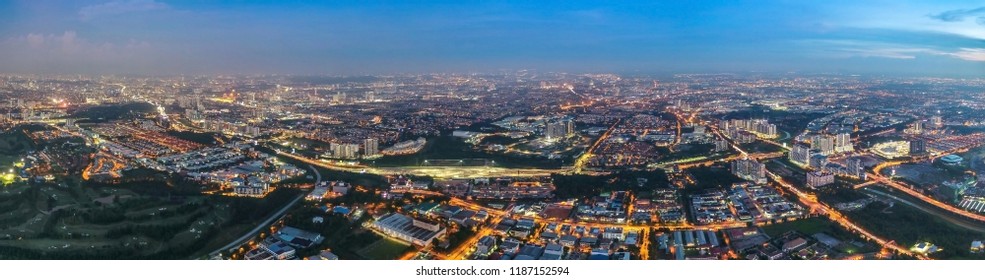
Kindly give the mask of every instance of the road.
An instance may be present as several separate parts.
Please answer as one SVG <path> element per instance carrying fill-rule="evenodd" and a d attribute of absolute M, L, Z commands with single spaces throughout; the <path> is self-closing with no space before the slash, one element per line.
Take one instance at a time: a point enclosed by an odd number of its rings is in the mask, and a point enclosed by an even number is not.
<path fill-rule="evenodd" d="M 608 138 L 617 126 L 621 123 L 622 119 L 618 119 L 611 127 L 596 140 L 597 141 L 579 157 L 576 160 L 573 167 L 573 173 L 581 173 L 588 161 L 592 156 L 594 152 L 598 147 L 603 142 Z"/>
<path fill-rule="evenodd" d="M 944 210 L 933 207 L 918 204 L 906 199 L 898 197 L 897 196 L 869 188 L 862 190 L 874 194 L 892 199 L 926 213 L 937 216 L 953 224 L 969 230 L 985 233 L 985 226 L 979 224 L 975 224 L 968 221 L 958 219 L 949 214 L 944 212 Z"/>
<path fill-rule="evenodd" d="M 312 165 L 309 165 L 309 169 L 315 174 L 316 178 L 316 180 L 315 185 L 319 185 L 322 181 L 322 176 L 318 170 Z"/>
<path fill-rule="evenodd" d="M 915 257 L 921 259 L 927 259 L 927 257 L 920 255 L 915 255 L 907 249 L 899 246 L 894 241 L 884 239 L 859 226 L 845 217 L 845 216 L 836 210 L 818 201 L 815 195 L 806 193 L 795 186 L 787 182 L 781 177 L 772 172 L 767 169 L 766 173 L 768 177 L 778 184 L 785 190 L 797 196 L 800 203 L 810 208 L 812 213 L 819 213 L 824 215 L 837 224 L 851 232 L 855 232 L 860 234 L 866 238 L 875 242 L 883 247 L 897 252 L 897 253 Z M 729 139 L 732 148 L 745 156 L 750 155 Z M 724 139 L 727 139 L 716 129 L 712 125 L 712 130 Z"/>
<path fill-rule="evenodd" d="M 900 191 L 910 196 L 942 209 L 967 218 L 985 223 L 985 216 L 962 209 L 940 201 L 936 199 L 929 197 L 915 190 L 911 187 L 884 177 L 884 176 L 872 173 L 868 173 L 869 178 Z"/>
<path fill-rule="evenodd" d="M 268 218 L 256 226 L 256 227 L 246 234 L 223 247 L 212 252 L 207 256 L 213 256 L 222 252 L 239 247 L 243 244 L 254 238 L 259 232 L 283 217 L 286 212 L 305 196 L 301 194 L 294 199 Z"/>
<path fill-rule="evenodd" d="M 277 220 L 282 219 L 287 211 L 290 209 L 306 195 L 302 194 L 300 194 L 294 199 L 258 225 L 246 234 L 223 247 L 212 252 L 207 256 L 212 256 L 231 249 L 240 247 L 243 244 L 254 238 L 262 230 L 266 228 Z M 314 166 L 309 165 L 309 166 L 316 176 L 316 185 L 321 182 L 321 175 Z"/>
<path fill-rule="evenodd" d="M 891 240 L 884 239 L 868 231 L 851 221 L 838 211 L 824 204 L 818 202 L 814 195 L 804 193 L 791 184 L 787 183 L 783 178 L 767 170 L 767 175 L 784 188 L 794 194 L 799 198 L 800 202 L 812 209 L 818 211 L 823 214 L 836 223 L 852 232 L 858 233 L 875 242 L 881 246 L 895 251 L 900 254 L 911 256 L 921 259 L 928 259 L 925 256 L 912 254 L 908 249 L 901 247 Z"/>

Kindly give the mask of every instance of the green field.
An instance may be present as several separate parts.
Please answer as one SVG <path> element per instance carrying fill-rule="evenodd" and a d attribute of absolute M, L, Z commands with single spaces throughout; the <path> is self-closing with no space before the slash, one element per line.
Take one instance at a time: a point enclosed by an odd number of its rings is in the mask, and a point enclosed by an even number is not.
<path fill-rule="evenodd" d="M 838 226 L 826 218 L 822 217 L 817 217 L 813 218 L 810 218 L 787 222 L 780 223 L 764 226 L 762 228 L 766 234 L 772 237 L 778 236 L 790 231 L 797 231 L 807 235 L 811 235 L 822 232 L 830 232 L 833 228 L 837 228 Z"/>
<path fill-rule="evenodd" d="M 374 260 L 392 260 L 401 256 L 410 246 L 410 245 L 396 241 L 390 238 L 383 238 L 356 252 L 367 259 Z"/>

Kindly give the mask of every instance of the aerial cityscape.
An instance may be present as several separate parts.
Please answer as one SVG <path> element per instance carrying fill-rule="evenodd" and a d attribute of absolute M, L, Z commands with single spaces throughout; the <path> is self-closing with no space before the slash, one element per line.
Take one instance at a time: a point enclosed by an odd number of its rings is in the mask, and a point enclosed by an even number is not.
<path fill-rule="evenodd" d="M 463 63 L 449 58 L 422 68 L 339 70 L 289 72 L 233 62 L 247 71 L 213 71 L 219 62 L 206 53 L 195 53 L 204 68 L 185 68 L 161 61 L 165 71 L 148 70 L 149 61 L 134 57 L 138 70 L 114 54 L 130 49 L 111 47 L 93 58 L 68 59 L 59 50 L 82 57 L 99 43 L 39 33 L 0 42 L 5 57 L 0 63 L 0 127 L 0 259 L 391 260 L 880 260 L 985 259 L 985 52 L 981 31 L 985 9 L 935 9 L 919 15 L 929 21 L 972 24 L 978 31 L 946 33 L 978 44 L 945 55 L 938 50 L 890 48 L 897 53 L 844 58 L 845 68 L 810 68 L 811 59 L 795 61 L 804 71 L 772 68 L 685 68 L 633 71 L 614 70 L 631 64 L 609 64 L 596 71 L 589 66 L 500 67 L 464 70 L 446 65 L 500 60 L 497 54 Z M 81 30 L 102 26 L 152 14 L 201 12 L 181 4 L 150 1 L 114 1 L 70 9 Z M 905 70 L 890 62 L 882 74 L 870 66 L 895 55 L 914 64 Z M 448 57 L 469 56 L 471 51 L 452 49 Z M 428 44 L 392 51 L 414 53 Z M 394 59 L 394 66 L 419 61 Z M 18 18 L 16 26 L 33 22 Z M 87 59 L 108 59 L 105 65 Z"/>

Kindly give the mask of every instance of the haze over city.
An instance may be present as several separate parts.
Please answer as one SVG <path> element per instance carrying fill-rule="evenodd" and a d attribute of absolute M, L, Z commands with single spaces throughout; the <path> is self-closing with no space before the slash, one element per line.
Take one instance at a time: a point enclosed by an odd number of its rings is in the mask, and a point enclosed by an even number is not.
<path fill-rule="evenodd" d="M 0 53 L 0 71 L 14 73 L 69 74 L 189 75 L 196 74 L 383 74 L 439 72 L 482 72 L 525 69 L 572 72 L 610 72 L 628 74 L 658 74 L 704 72 L 777 72 L 951 76 L 981 76 L 985 59 L 985 8 L 978 1 L 864 1 L 652 1 L 605 3 L 586 1 L 336 1 L 312 3 L 271 1 L 169 1 L 147 0 L 82 1 L 43 1 L 5 1 L 0 4 Z"/>

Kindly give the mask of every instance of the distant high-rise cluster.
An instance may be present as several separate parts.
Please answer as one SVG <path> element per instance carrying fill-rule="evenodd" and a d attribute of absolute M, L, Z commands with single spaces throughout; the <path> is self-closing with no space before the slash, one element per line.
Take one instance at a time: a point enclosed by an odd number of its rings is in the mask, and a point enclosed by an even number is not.
<path fill-rule="evenodd" d="M 563 119 L 555 121 L 547 122 L 545 129 L 545 136 L 550 139 L 561 139 L 573 135 L 575 130 L 574 121 L 570 119 Z"/>
<path fill-rule="evenodd" d="M 852 143 L 852 139 L 850 133 L 840 133 L 835 135 L 826 135 L 822 134 L 813 136 L 811 139 L 811 149 L 816 151 L 821 154 L 826 155 L 830 155 L 840 153 L 854 152 L 854 147 Z"/>
<path fill-rule="evenodd" d="M 722 124 L 722 128 L 730 135 L 736 134 L 740 131 L 747 131 L 756 134 L 758 138 L 769 139 L 778 137 L 778 133 L 777 126 L 768 122 L 766 119 L 734 119 L 732 120 L 724 121 Z"/>
<path fill-rule="evenodd" d="M 341 144 L 337 143 L 331 143 L 330 148 L 333 157 L 343 159 L 354 159 L 358 157 L 359 145 L 357 144 L 351 144 L 345 143 Z"/>
<path fill-rule="evenodd" d="M 835 138 L 831 137 L 827 135 L 817 135 L 811 138 L 811 149 L 817 151 L 822 154 L 826 155 L 835 154 Z"/>

